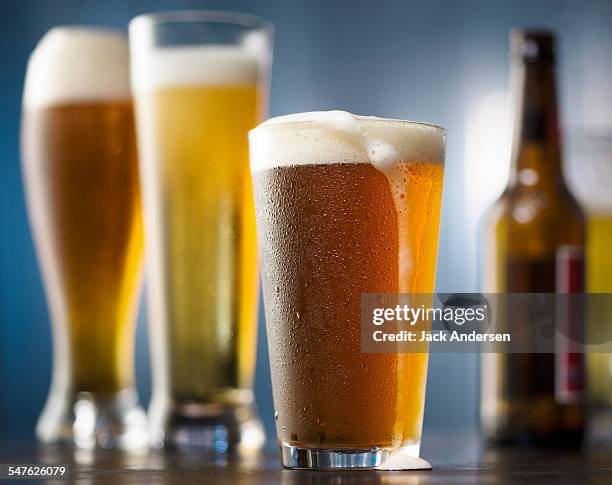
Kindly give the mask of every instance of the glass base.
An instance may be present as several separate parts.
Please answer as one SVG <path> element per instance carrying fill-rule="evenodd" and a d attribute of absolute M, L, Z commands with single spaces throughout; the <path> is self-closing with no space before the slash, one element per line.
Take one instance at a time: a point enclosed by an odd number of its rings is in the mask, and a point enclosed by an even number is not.
<path fill-rule="evenodd" d="M 325 470 L 348 469 L 379 470 L 431 470 L 431 465 L 425 460 L 418 457 L 420 444 L 407 445 L 398 449 L 393 448 L 349 449 L 334 449 L 300 448 L 281 441 L 280 445 L 281 459 L 284 467 L 294 469 L 314 469 Z"/>
<path fill-rule="evenodd" d="M 246 405 L 236 406 L 213 404 L 191 404 L 177 405 L 173 408 L 161 409 L 153 404 L 150 410 L 150 419 L 152 446 L 159 449 L 163 448 L 170 449 L 202 451 L 206 451 L 214 453 L 253 452 L 260 450 L 264 444 L 266 437 L 265 432 L 254 405 L 250 406 Z"/>
<path fill-rule="evenodd" d="M 36 436 L 42 443 L 55 444 L 72 448 L 93 449 L 99 448 L 108 449 L 134 450 L 148 447 L 149 441 L 148 427 L 145 411 L 139 406 L 137 393 L 133 390 L 124 390 L 114 394 L 104 394 L 82 392 L 75 394 L 68 392 L 52 391 L 36 426 Z"/>

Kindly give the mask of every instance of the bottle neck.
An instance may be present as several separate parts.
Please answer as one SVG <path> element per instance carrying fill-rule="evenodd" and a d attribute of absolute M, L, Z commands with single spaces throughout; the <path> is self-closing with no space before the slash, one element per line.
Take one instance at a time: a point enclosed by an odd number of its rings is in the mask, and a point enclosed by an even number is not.
<path fill-rule="evenodd" d="M 533 187 L 539 190 L 553 189 L 565 186 L 562 172 L 554 70 L 554 65 L 552 61 L 545 60 L 536 62 L 514 62 L 511 73 L 511 84 L 515 107 L 515 122 L 511 172 L 509 187 L 521 186 L 527 188 Z"/>

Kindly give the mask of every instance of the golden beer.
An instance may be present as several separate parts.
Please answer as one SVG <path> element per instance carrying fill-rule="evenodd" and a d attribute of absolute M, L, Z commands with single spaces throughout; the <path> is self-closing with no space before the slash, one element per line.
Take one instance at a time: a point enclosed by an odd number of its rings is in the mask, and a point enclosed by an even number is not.
<path fill-rule="evenodd" d="M 145 139 L 155 140 L 150 156 L 144 163 L 145 183 L 155 183 L 158 196 L 155 214 L 151 214 L 160 232 L 151 236 L 151 272 L 158 272 L 161 285 L 160 318 L 164 321 L 170 363 L 169 388 L 171 397 L 178 402 L 208 403 L 226 402 L 230 404 L 252 400 L 251 392 L 239 392 L 251 387 L 254 373 L 257 305 L 257 270 L 254 216 L 246 134 L 257 123 L 258 89 L 256 85 L 237 86 L 167 87 L 138 97 L 139 109 L 154 121 L 154 127 L 148 127 L 148 118 L 139 123 Z"/>
<path fill-rule="evenodd" d="M 369 354 L 361 352 L 361 295 L 369 293 L 432 293 L 434 284 L 443 174 L 443 131 L 429 125 L 354 116 L 347 113 L 333 112 L 278 117 L 252 131 L 250 138 L 264 294 L 278 435 L 285 467 L 318 467 L 292 458 L 301 453 L 339 453 L 335 463 L 342 463 L 341 449 L 366 453 L 370 450 L 388 450 L 390 454 L 418 458 L 423 414 L 428 355 L 424 353 Z"/>
<path fill-rule="evenodd" d="M 25 90 L 22 132 L 23 171 L 31 222 L 53 324 L 54 348 L 54 371 L 51 395 L 38 426 L 38 436 L 45 441 L 76 440 L 78 445 L 131 447 L 144 444 L 144 414 L 135 405 L 133 357 L 135 311 L 141 276 L 142 234 L 133 110 L 129 95 L 127 40 L 118 34 L 87 29 L 61 28 L 53 30 L 43 38 L 30 60 Z M 102 415 L 108 412 L 109 429 L 92 430 L 93 435 L 86 438 L 72 436 L 71 421 L 78 419 L 82 400 L 93 402 L 95 412 Z M 121 421 L 122 412 L 135 411 L 140 430 L 137 437 L 119 436 L 116 444 L 108 435 L 127 433 L 129 426 Z M 105 80 L 92 75 L 101 70 L 105 71 Z"/>
<path fill-rule="evenodd" d="M 587 231 L 588 235 L 587 250 L 589 257 L 587 261 L 587 287 L 589 292 L 594 293 L 612 293 L 612 279 L 610 276 L 612 273 L 612 252 L 609 250 L 612 245 L 612 209 L 608 212 L 598 211 L 593 211 L 588 214 L 587 221 Z"/>
<path fill-rule="evenodd" d="M 143 188 L 148 239 L 149 316 L 151 325 L 154 389 L 151 410 L 152 429 L 158 446 L 166 444 L 218 447 L 213 427 L 220 424 L 226 428 L 228 447 L 235 443 L 257 448 L 263 441 L 263 430 L 255 417 L 253 387 L 256 349 L 258 282 L 255 227 L 251 181 L 248 163 L 248 131 L 256 125 L 264 109 L 265 96 L 261 81 L 263 65 L 260 56 L 241 45 L 186 45 L 157 47 L 141 44 L 141 34 L 155 21 L 155 17 L 143 16 L 132 23 L 130 35 L 133 43 L 133 82 L 136 99 Z M 251 423 L 250 443 L 244 443 L 242 424 Z"/>
<path fill-rule="evenodd" d="M 612 253 L 610 249 L 612 245 L 612 211 L 593 210 L 587 217 L 587 288 L 590 293 L 612 293 Z M 612 420 L 612 355 L 608 353 L 589 352 L 586 357 L 587 367 L 589 397 L 592 408 L 592 432 L 595 438 L 610 439 L 611 434 L 610 427 Z M 590 339 L 595 342 L 605 341 L 612 325 L 612 306 L 608 297 L 605 303 L 601 303 L 590 313 L 587 331 Z"/>

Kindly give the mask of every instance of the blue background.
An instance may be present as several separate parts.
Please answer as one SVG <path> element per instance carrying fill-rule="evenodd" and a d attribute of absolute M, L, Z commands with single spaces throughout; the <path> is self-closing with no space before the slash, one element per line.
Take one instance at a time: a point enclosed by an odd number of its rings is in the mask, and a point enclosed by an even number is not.
<path fill-rule="evenodd" d="M 0 29 L 0 439 L 12 436 L 30 437 L 48 391 L 52 358 L 49 320 L 25 210 L 20 172 L 18 143 L 21 95 L 27 57 L 43 34 L 57 24 L 103 25 L 124 28 L 131 17 L 140 13 L 166 9 L 209 8 L 251 12 L 275 22 L 276 29 L 270 115 L 299 111 L 345 109 L 357 113 L 428 121 L 448 128 L 448 141 L 443 217 L 438 266 L 438 291 L 476 291 L 478 248 L 475 235 L 480 213 L 503 184 L 507 169 L 507 139 L 497 135 L 505 126 L 488 103 L 507 88 L 507 31 L 514 26 L 547 26 L 555 28 L 561 36 L 560 73 L 562 116 L 571 125 L 612 126 L 612 7 L 609 1 L 530 0 L 385 1 L 275 0 L 246 1 L 44 0 L 3 1 Z M 477 403 L 477 358 L 473 355 L 440 355 L 431 355 L 425 424 L 426 429 L 463 429 L 476 427 Z M 268 361 L 263 316 L 261 311 L 256 386 L 257 401 L 270 435 L 274 436 Z M 137 381 L 142 401 L 147 404 L 150 394 L 149 356 L 147 346 L 146 312 L 141 310 L 137 333 Z M 488 133 L 477 132 L 483 121 Z"/>

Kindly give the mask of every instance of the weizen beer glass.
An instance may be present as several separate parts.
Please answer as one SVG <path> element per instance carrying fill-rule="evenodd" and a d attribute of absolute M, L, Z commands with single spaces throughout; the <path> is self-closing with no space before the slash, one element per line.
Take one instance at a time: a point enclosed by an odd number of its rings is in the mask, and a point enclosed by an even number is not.
<path fill-rule="evenodd" d="M 250 132 L 250 150 L 271 365 L 276 422 L 283 466 L 294 468 L 356 468 L 405 469 L 428 468 L 428 463 L 419 458 L 428 355 L 424 353 L 365 354 L 360 351 L 360 300 L 363 293 L 432 293 L 434 282 L 443 174 L 444 130 L 431 125 L 404 121 L 356 116 L 343 112 L 321 112 L 291 115 L 270 120 Z"/>
<path fill-rule="evenodd" d="M 224 452 L 229 449 L 250 450 L 259 448 L 264 443 L 264 431 L 254 408 L 253 385 L 256 345 L 258 282 L 255 227 L 251 180 L 249 171 L 247 134 L 265 114 L 268 70 L 271 59 L 271 26 L 252 16 L 219 12 L 185 11 L 139 16 L 130 23 L 133 89 L 135 96 L 147 242 L 149 314 L 154 385 L 150 417 L 154 446 L 194 447 Z"/>
<path fill-rule="evenodd" d="M 22 165 L 30 219 L 53 326 L 53 370 L 51 392 L 37 426 L 37 435 L 42 442 L 60 443 L 86 448 L 100 447 L 139 448 L 149 444 L 145 413 L 138 405 L 134 382 L 133 358 L 135 313 L 141 278 L 142 234 L 134 124 L 129 82 L 128 42 L 124 36 L 113 32 L 88 28 L 60 27 L 47 32 L 29 59 L 23 101 L 22 140 Z"/>

